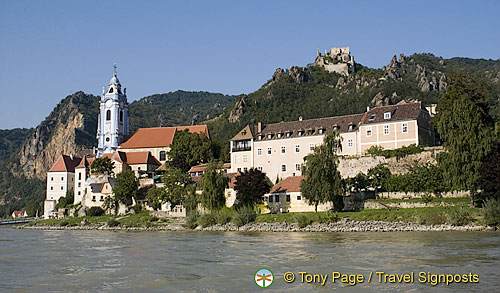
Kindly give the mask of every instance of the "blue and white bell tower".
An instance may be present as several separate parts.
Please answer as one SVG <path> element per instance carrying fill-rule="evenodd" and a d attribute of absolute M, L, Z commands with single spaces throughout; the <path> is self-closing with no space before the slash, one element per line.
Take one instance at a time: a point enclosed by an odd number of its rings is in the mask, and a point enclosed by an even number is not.
<path fill-rule="evenodd" d="M 103 94 L 100 103 L 100 112 L 98 120 L 97 138 L 98 144 L 97 157 L 101 157 L 104 153 L 114 153 L 124 138 L 128 133 L 128 106 L 126 92 L 126 87 L 122 93 L 122 91 L 120 82 L 117 77 L 116 66 L 115 64 L 113 76 L 110 81 L 107 90 L 103 86 Z"/>

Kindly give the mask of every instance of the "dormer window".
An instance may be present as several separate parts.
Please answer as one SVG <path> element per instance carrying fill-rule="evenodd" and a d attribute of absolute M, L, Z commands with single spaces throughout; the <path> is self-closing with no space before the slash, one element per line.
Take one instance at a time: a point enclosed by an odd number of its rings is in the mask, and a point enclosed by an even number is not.
<path fill-rule="evenodd" d="M 385 112 L 384 115 L 384 119 L 391 119 L 391 112 Z"/>
<path fill-rule="evenodd" d="M 244 136 L 246 135 L 246 130 L 244 130 L 240 133 Z"/>
<path fill-rule="evenodd" d="M 374 120 L 376 115 L 374 114 L 373 114 L 369 117 L 369 121 L 373 121 Z"/>
<path fill-rule="evenodd" d="M 287 132 L 286 135 L 286 137 L 290 137 L 292 133 L 293 132 Z"/>
<path fill-rule="evenodd" d="M 350 132 L 351 131 L 354 129 L 354 124 L 349 124 L 348 128 Z"/>
<path fill-rule="evenodd" d="M 323 134 L 324 130 L 325 129 L 320 128 L 318 131 L 319 134 Z"/>
<path fill-rule="evenodd" d="M 339 129 L 339 127 L 336 123 L 334 126 L 333 124 L 333 129 L 334 131 L 338 131 Z"/>
<path fill-rule="evenodd" d="M 268 134 L 267 137 L 267 139 L 271 139 L 272 138 L 272 134 Z"/>
<path fill-rule="evenodd" d="M 282 136 L 282 133 L 278 133 L 277 136 L 279 138 L 283 137 Z"/>
<path fill-rule="evenodd" d="M 263 136 L 261 135 L 259 135 L 258 138 L 258 140 L 262 140 Z"/>
<path fill-rule="evenodd" d="M 301 130 L 298 131 L 298 136 L 302 136 L 303 135 L 303 131 Z"/>

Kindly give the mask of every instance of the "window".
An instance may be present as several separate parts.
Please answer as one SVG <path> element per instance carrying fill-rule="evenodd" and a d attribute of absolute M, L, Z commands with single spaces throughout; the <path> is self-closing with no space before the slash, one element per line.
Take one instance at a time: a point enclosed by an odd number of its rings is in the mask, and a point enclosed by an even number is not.
<path fill-rule="evenodd" d="M 352 139 L 348 139 L 348 147 L 351 148 L 353 147 L 353 140 Z"/>
<path fill-rule="evenodd" d="M 275 196 L 274 194 L 275 200 L 275 202 L 278 202 L 276 203 L 280 202 L 280 199 L 278 194 L 276 194 Z"/>
<path fill-rule="evenodd" d="M 109 92 L 109 93 L 113 93 L 114 89 L 113 91 L 113 87 L 110 87 Z"/>
<path fill-rule="evenodd" d="M 286 194 L 286 202 L 290 202 L 290 194 Z"/>
<path fill-rule="evenodd" d="M 111 112 L 112 111 L 108 110 L 106 112 L 106 119 L 107 121 L 111 120 Z"/>
<path fill-rule="evenodd" d="M 79 187 L 81 187 L 81 183 L 79 181 L 78 186 Z"/>
<path fill-rule="evenodd" d="M 373 121 L 375 119 L 376 115 L 374 114 L 373 114 L 369 117 L 369 121 Z"/>
<path fill-rule="evenodd" d="M 81 191 L 78 191 L 78 195 L 81 195 Z"/>
<path fill-rule="evenodd" d="M 136 168 L 139 170 L 141 170 L 141 167 Z"/>
<path fill-rule="evenodd" d="M 319 134 L 323 134 L 324 130 L 323 129 L 319 129 L 318 132 Z"/>
<path fill-rule="evenodd" d="M 244 167 L 243 170 L 245 172 L 248 170 L 247 167 Z"/>
<path fill-rule="evenodd" d="M 50 190 L 53 190 L 53 186 L 52 187 L 51 185 Z"/>
<path fill-rule="evenodd" d="M 63 190 L 63 186 L 62 185 L 60 189 Z"/>
<path fill-rule="evenodd" d="M 123 112 L 121 109 L 120 114 L 120 122 L 123 122 Z"/>
<path fill-rule="evenodd" d="M 271 204 L 273 201 L 273 197 L 271 194 L 268 198 L 268 200 Z"/>
<path fill-rule="evenodd" d="M 402 126 L 402 132 L 404 133 L 408 133 L 408 123 L 403 123 Z"/>
<path fill-rule="evenodd" d="M 272 153 L 272 148 L 270 147 L 268 147 L 267 152 L 268 155 L 271 155 Z"/>
<path fill-rule="evenodd" d="M 258 156 L 262 155 L 262 149 L 260 148 L 257 149 L 257 154 Z"/>
<path fill-rule="evenodd" d="M 82 175 L 81 177 L 82 173 L 79 173 L 78 180 L 81 180 L 82 179 Z"/>
<path fill-rule="evenodd" d="M 282 172 L 286 172 L 286 165 L 281 165 L 281 168 Z"/>
<path fill-rule="evenodd" d="M 298 136 L 302 136 L 303 135 L 303 131 L 298 131 Z"/>
<path fill-rule="evenodd" d="M 368 137 L 372 135 L 372 131 L 371 127 L 367 127 L 366 130 L 366 136 Z"/>
<path fill-rule="evenodd" d="M 293 132 L 287 132 L 286 135 L 286 137 L 290 137 L 292 133 Z"/>
<path fill-rule="evenodd" d="M 301 164 L 296 164 L 295 167 L 296 171 L 300 171 L 301 167 Z"/>
<path fill-rule="evenodd" d="M 64 181 L 64 177 L 61 177 L 61 181 Z"/>
<path fill-rule="evenodd" d="M 246 155 L 243 155 L 243 161 L 245 164 L 248 160 L 248 155 L 244 154 Z"/>
<path fill-rule="evenodd" d="M 166 160 L 166 152 L 164 151 L 160 151 L 159 155 L 160 159 L 160 161 L 162 161 Z"/>
<path fill-rule="evenodd" d="M 348 129 L 350 131 L 352 131 L 354 129 L 354 125 L 353 124 L 349 124 Z"/>
<path fill-rule="evenodd" d="M 298 152 L 296 153 L 300 152 L 300 145 L 295 145 L 295 152 Z"/>
<path fill-rule="evenodd" d="M 283 137 L 282 136 L 282 133 L 278 133 L 277 136 L 279 138 Z"/>
<path fill-rule="evenodd" d="M 281 146 L 281 152 L 282 154 L 286 153 L 286 147 L 285 146 Z"/>
<path fill-rule="evenodd" d="M 237 168 L 237 171 L 240 172 L 241 172 L 241 168 Z"/>
<path fill-rule="evenodd" d="M 262 135 L 259 135 L 258 138 L 258 140 L 262 140 Z"/>
<path fill-rule="evenodd" d="M 299 195 L 297 195 L 297 200 L 301 200 L 301 196 Z"/>
<path fill-rule="evenodd" d="M 262 169 L 262 167 L 258 167 L 257 169 L 262 172 L 263 167 Z"/>
<path fill-rule="evenodd" d="M 100 201 L 104 201 L 104 197 L 102 195 L 100 198 Z"/>
<path fill-rule="evenodd" d="M 388 135 L 389 133 L 389 125 L 384 125 L 384 135 Z"/>
<path fill-rule="evenodd" d="M 384 119 L 390 119 L 391 117 L 391 112 L 385 112 L 384 115 Z"/>
<path fill-rule="evenodd" d="M 51 181 L 54 181 L 54 179 L 55 178 L 51 177 Z"/>
<path fill-rule="evenodd" d="M 272 137 L 272 134 L 268 134 L 267 137 L 269 139 L 273 138 Z"/>
<path fill-rule="evenodd" d="M 310 144 L 309 146 L 309 150 L 312 151 L 314 151 L 315 144 Z"/>
<path fill-rule="evenodd" d="M 235 155 L 234 160 L 235 158 L 235 163 L 238 164 L 239 162 L 239 155 Z"/>
<path fill-rule="evenodd" d="M 92 196 L 92 201 L 95 201 L 96 200 L 96 196 Z"/>

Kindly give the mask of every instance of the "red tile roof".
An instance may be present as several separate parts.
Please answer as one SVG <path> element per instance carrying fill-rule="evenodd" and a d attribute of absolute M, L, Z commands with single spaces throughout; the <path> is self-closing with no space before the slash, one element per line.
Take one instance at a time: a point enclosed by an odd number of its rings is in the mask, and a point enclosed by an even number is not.
<path fill-rule="evenodd" d="M 140 164 L 148 164 L 160 166 L 161 164 L 149 151 L 133 152 L 126 152 L 118 151 L 114 153 L 107 153 L 102 155 L 102 157 L 106 157 L 116 161 L 123 164 L 124 163 L 129 165 Z"/>
<path fill-rule="evenodd" d="M 368 124 L 385 122 L 417 119 L 419 115 L 421 110 L 427 111 L 422 106 L 421 102 L 414 102 L 410 103 L 399 103 L 395 105 L 382 106 L 376 107 L 366 112 L 361 120 L 361 124 Z M 384 113 L 391 113 L 390 119 L 384 119 Z"/>
<path fill-rule="evenodd" d="M 93 157 L 84 156 L 82 160 L 80 162 L 75 168 L 88 168 L 90 167 L 92 163 L 95 158 Z"/>
<path fill-rule="evenodd" d="M 49 171 L 50 172 L 70 172 L 74 173 L 75 171 L 75 167 L 79 165 L 79 164 L 82 159 L 78 157 L 72 157 L 65 155 L 61 155 Z"/>
<path fill-rule="evenodd" d="M 206 164 L 199 164 L 201 165 L 192 166 L 188 172 L 188 173 L 197 172 L 203 171 L 204 172 L 207 168 L 208 165 Z M 224 163 L 223 165 L 223 169 L 230 169 L 231 167 L 231 163 Z"/>
<path fill-rule="evenodd" d="M 141 128 L 135 131 L 126 141 L 122 143 L 120 147 L 121 149 L 138 148 L 166 147 L 169 147 L 172 143 L 176 132 L 179 131 L 187 130 L 192 133 L 199 133 L 204 135 L 209 138 L 210 138 L 207 125 L 196 125 L 194 126 L 163 127 L 149 128 Z"/>
<path fill-rule="evenodd" d="M 270 193 L 277 193 L 296 192 L 300 192 L 300 186 L 301 182 L 304 178 L 304 176 L 297 176 L 293 177 L 289 177 L 280 182 L 271 188 Z"/>

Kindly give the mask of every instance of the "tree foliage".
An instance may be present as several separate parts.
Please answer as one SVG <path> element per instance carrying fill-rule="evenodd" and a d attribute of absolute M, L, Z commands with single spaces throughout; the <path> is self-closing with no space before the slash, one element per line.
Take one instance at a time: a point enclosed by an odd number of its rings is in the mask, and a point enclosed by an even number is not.
<path fill-rule="evenodd" d="M 436 115 L 432 121 L 439 133 L 446 151 L 438 155 L 438 161 L 441 166 L 449 185 L 456 190 L 469 190 L 471 194 L 471 206 L 473 202 L 473 193 L 478 188 L 479 170 L 480 163 L 489 150 L 494 138 L 493 122 L 488 113 L 488 103 L 485 97 L 487 90 L 485 85 L 464 74 L 455 74 L 450 76 L 450 85 L 447 91 L 439 101 Z"/>
<path fill-rule="evenodd" d="M 139 185 L 139 182 L 135 175 L 134 171 L 130 170 L 125 170 L 117 174 L 115 181 L 115 185 L 113 189 L 114 196 L 116 200 L 122 203 L 127 204 L 131 203 L 132 198 L 137 198 L 138 189 Z"/>
<path fill-rule="evenodd" d="M 185 165 L 191 167 L 202 163 L 206 163 L 212 159 L 218 158 L 220 153 L 219 147 L 205 136 L 198 133 L 191 133 L 186 130 L 176 132 L 171 148 L 168 154 L 169 158 L 185 158 Z"/>
<path fill-rule="evenodd" d="M 314 152 L 308 155 L 304 159 L 305 163 L 302 168 L 302 174 L 306 177 L 301 183 L 301 189 L 302 195 L 307 201 L 315 206 L 315 211 L 317 211 L 317 206 L 321 203 L 333 202 L 335 210 L 343 210 L 343 199 L 344 191 L 343 182 L 338 168 L 339 160 L 337 154 L 341 149 L 341 137 L 337 132 L 331 131 L 326 134 L 322 145 L 314 147 Z"/>
<path fill-rule="evenodd" d="M 91 172 L 95 174 L 109 174 L 109 175 L 113 174 L 114 163 L 110 158 L 106 157 L 101 157 L 94 160 L 91 165 Z"/>
<path fill-rule="evenodd" d="M 387 191 L 387 180 L 391 177 L 391 173 L 388 167 L 384 164 L 380 164 L 375 167 L 369 169 L 367 173 L 369 179 L 371 183 L 371 185 L 375 190 L 377 192 L 383 191 Z"/>
<path fill-rule="evenodd" d="M 148 190 L 147 197 L 148 202 L 153 208 L 158 209 L 160 208 L 161 204 L 169 202 L 172 210 L 176 205 L 181 204 L 185 200 L 188 195 L 190 191 L 189 185 L 191 181 L 190 175 L 186 173 L 181 170 L 172 167 L 168 167 L 162 177 L 164 183 L 164 187 L 157 188 Z"/>
<path fill-rule="evenodd" d="M 269 180 L 265 174 L 257 169 L 252 168 L 248 170 L 243 172 L 236 176 L 235 185 L 234 189 L 237 191 L 236 199 L 239 206 L 252 206 L 256 204 L 261 202 L 264 194 L 270 191 L 270 186 Z"/>
<path fill-rule="evenodd" d="M 492 148 L 488 155 L 484 157 L 481 164 L 479 168 L 480 177 L 479 184 L 484 193 L 489 196 L 492 196 L 498 200 L 500 200 L 500 142 L 497 142 Z"/>
<path fill-rule="evenodd" d="M 224 176 L 223 169 L 223 162 L 210 161 L 208 165 L 206 170 L 201 177 L 200 184 L 202 191 L 201 200 L 201 204 L 207 209 L 212 210 L 216 210 L 221 208 L 225 206 L 225 197 L 224 193 L 228 183 L 228 178 Z"/>

